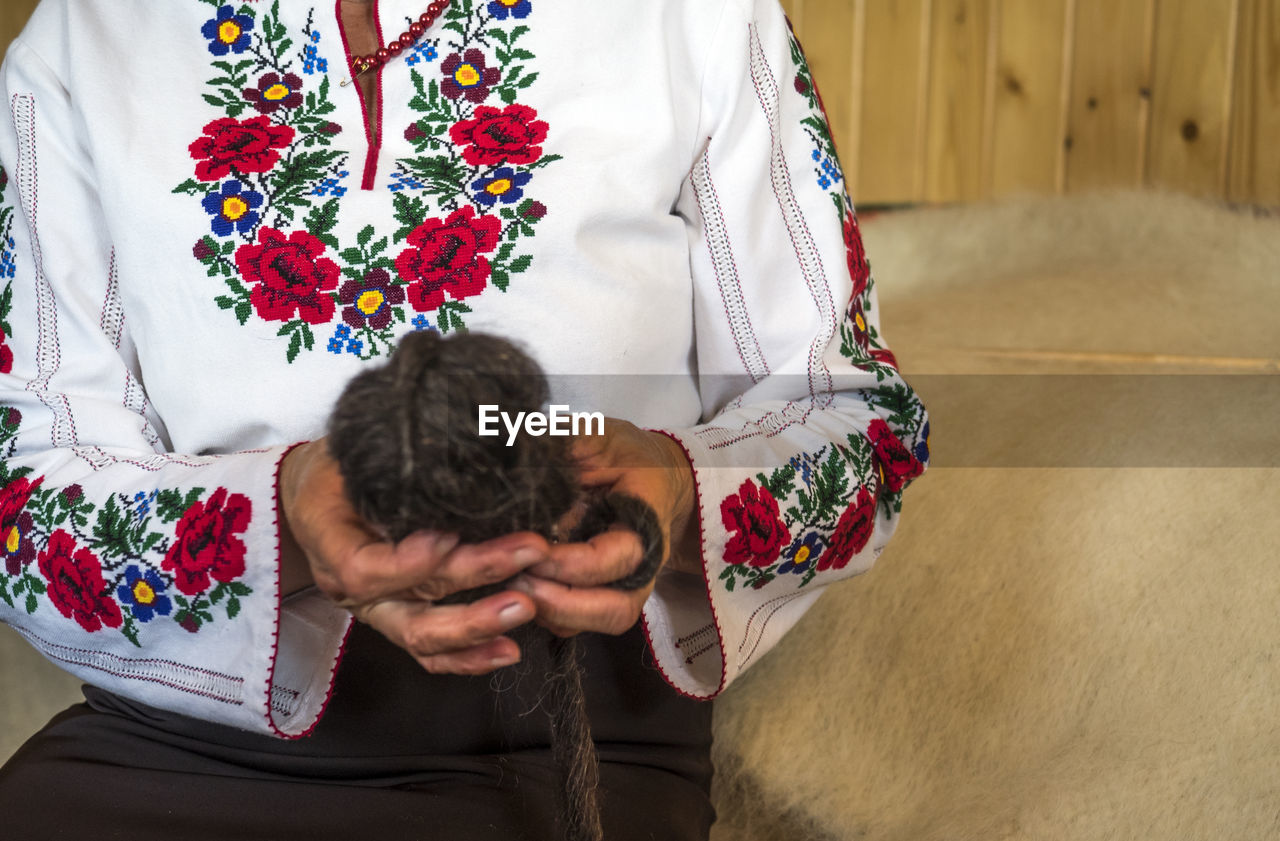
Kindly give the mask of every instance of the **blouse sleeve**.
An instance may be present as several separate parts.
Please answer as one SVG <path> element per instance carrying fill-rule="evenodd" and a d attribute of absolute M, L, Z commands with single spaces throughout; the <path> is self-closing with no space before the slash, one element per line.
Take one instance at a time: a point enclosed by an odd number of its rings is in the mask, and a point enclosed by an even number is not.
<path fill-rule="evenodd" d="M 677 209 L 688 222 L 694 289 L 696 344 L 704 422 L 691 428 L 662 430 L 684 445 L 697 481 L 704 577 L 663 572 L 643 616 L 659 667 L 673 687 L 695 697 L 713 697 L 775 644 L 830 583 L 867 571 L 896 528 L 904 487 L 923 471 L 928 458 L 926 412 L 900 374 L 879 330 L 875 289 L 828 125 L 803 55 L 776 0 L 730 0 L 716 36 L 703 86 L 701 145 Z"/>
<path fill-rule="evenodd" d="M 303 735 L 322 712 L 349 617 L 318 596 L 293 599 L 281 610 L 276 472 L 287 447 L 216 455 L 172 454 L 163 422 L 147 401 L 144 376 L 124 323 L 121 288 L 76 105 L 52 68 L 20 40 L 11 47 L 2 71 L 7 115 L 0 122 L 0 449 L 0 533 L 4 562 L 0 570 L 0 617 L 56 664 L 91 683 L 143 703 L 236 727 L 284 736 Z"/>

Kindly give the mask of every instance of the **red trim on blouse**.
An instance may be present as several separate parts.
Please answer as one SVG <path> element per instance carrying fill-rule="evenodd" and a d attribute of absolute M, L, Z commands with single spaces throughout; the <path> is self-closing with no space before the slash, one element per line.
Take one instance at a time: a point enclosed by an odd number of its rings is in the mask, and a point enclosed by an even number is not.
<path fill-rule="evenodd" d="M 282 583 L 283 547 L 281 527 L 285 520 L 281 507 L 280 482 L 283 463 L 288 454 L 305 442 L 299 442 L 288 447 L 280 457 L 275 466 L 275 505 L 274 509 L 277 546 L 275 611 L 271 643 L 271 657 L 266 686 L 266 708 L 265 713 L 268 725 L 276 736 L 291 740 L 301 739 L 311 734 L 319 723 L 333 695 L 338 669 L 343 659 L 351 628 L 350 623 L 331 667 L 327 692 L 315 717 L 302 732 L 295 734 L 284 733 L 276 724 L 272 706 L 272 699 L 276 668 L 279 655 L 279 640 L 283 595 L 281 591 Z"/>
<path fill-rule="evenodd" d="M 725 689 L 727 682 L 727 658 L 725 652 L 724 634 L 716 608 L 709 575 L 706 545 L 706 532 L 703 525 L 703 515 L 702 492 L 692 454 L 683 442 L 677 436 L 666 430 L 658 429 L 647 430 L 664 435 L 680 446 L 689 462 L 695 489 L 695 511 L 698 528 L 698 541 L 703 569 L 703 582 L 720 649 L 721 661 L 721 676 L 717 688 L 708 695 L 699 695 L 690 693 L 680 688 L 666 671 L 654 645 L 648 620 L 642 612 L 642 626 L 645 638 L 660 673 L 666 682 L 680 695 L 696 700 L 712 700 Z"/>
<path fill-rule="evenodd" d="M 352 60 L 353 56 L 342 16 L 342 0 L 335 0 L 335 14 L 347 61 L 348 71 L 351 75 L 351 84 L 360 102 L 367 145 L 367 150 L 361 186 L 361 190 L 374 190 L 376 175 L 382 140 L 382 74 L 383 66 L 379 65 L 376 70 L 374 98 L 377 118 L 376 132 L 370 129 L 370 103 L 366 102 L 361 88 L 356 80 L 356 73 Z M 374 0 L 372 12 L 376 36 L 380 46 L 383 36 L 378 7 L 378 0 Z"/>

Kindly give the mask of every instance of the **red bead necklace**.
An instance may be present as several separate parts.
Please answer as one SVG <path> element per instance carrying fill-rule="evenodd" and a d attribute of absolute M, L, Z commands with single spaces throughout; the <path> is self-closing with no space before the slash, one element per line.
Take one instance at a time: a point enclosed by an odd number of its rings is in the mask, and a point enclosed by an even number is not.
<path fill-rule="evenodd" d="M 382 66 L 392 58 L 414 45 L 440 16 L 448 5 L 449 0 L 433 0 L 422 15 L 404 32 L 374 53 L 366 56 L 352 56 L 351 63 L 354 77 L 358 77 L 369 71 Z"/>

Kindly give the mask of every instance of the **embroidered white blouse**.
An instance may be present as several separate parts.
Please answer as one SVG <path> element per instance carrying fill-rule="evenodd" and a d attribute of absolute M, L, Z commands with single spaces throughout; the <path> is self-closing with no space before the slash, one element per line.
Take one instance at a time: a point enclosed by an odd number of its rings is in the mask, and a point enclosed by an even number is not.
<path fill-rule="evenodd" d="M 289 738 L 306 733 L 322 714 L 351 617 L 314 591 L 283 602 L 278 593 L 277 467 L 289 444 L 322 435 L 327 412 L 348 378 L 386 356 L 406 330 L 489 330 L 522 342 L 552 376 L 555 402 L 667 431 L 684 445 L 696 472 L 705 578 L 664 572 L 642 615 L 658 663 L 675 690 L 710 698 L 769 650 L 829 583 L 867 570 L 894 530 L 904 487 L 928 461 L 926 415 L 881 340 L 868 264 L 812 80 L 776 0 L 652 0 L 646 3 L 456 0 L 422 40 L 388 62 L 378 77 L 379 136 L 371 135 L 347 67 L 337 2 L 45 0 L 5 58 L 0 227 L 0 615 L 49 658 L 86 680 L 153 706 Z M 379 0 L 375 14 L 388 37 L 422 12 L 423 0 Z"/>

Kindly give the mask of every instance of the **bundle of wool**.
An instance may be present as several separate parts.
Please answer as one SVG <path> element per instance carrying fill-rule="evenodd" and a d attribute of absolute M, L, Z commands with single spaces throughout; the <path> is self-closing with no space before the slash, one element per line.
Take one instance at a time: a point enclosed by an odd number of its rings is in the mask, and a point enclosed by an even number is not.
<path fill-rule="evenodd" d="M 532 531 L 555 540 L 559 523 L 582 495 L 566 437 L 519 435 L 511 445 L 502 437 L 481 436 L 478 422 L 480 406 L 499 406 L 510 412 L 537 412 L 546 402 L 550 392 L 540 367 L 516 346 L 497 336 L 466 332 L 446 339 L 431 331 L 408 334 L 386 364 L 355 377 L 338 400 L 330 420 L 328 444 L 344 478 L 346 493 L 357 513 L 395 542 L 420 529 L 456 533 L 464 543 L 480 542 L 513 532 Z M 554 667 L 547 677 L 552 753 L 563 778 L 561 822 L 567 841 L 600 841 L 602 834 L 597 799 L 598 767 L 585 704 L 576 638 L 560 638 L 546 632 L 540 634 L 551 649 Z M 661 565 L 665 549 L 657 516 L 647 502 L 617 492 L 592 498 L 568 539 L 582 541 L 617 525 L 638 533 L 645 551 L 637 570 L 610 585 L 626 590 L 647 587 Z M 452 594 L 441 602 L 467 603 L 504 589 L 509 581 Z"/>

